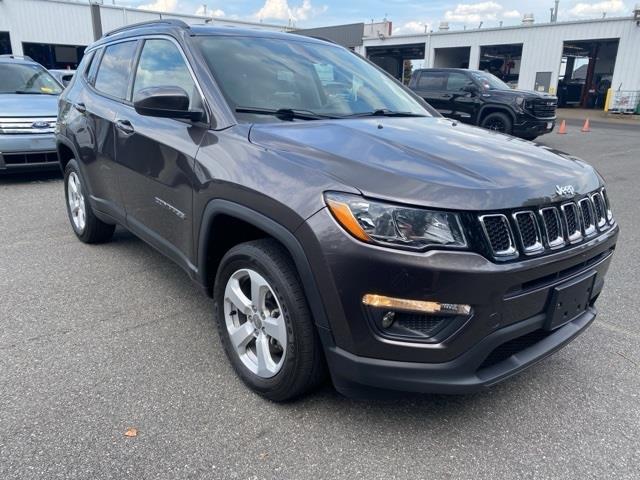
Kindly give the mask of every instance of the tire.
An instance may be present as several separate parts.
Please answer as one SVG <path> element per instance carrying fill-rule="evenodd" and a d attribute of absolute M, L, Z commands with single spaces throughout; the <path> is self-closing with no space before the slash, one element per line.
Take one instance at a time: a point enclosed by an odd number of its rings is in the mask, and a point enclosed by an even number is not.
<path fill-rule="evenodd" d="M 502 133 L 508 134 L 512 134 L 512 123 L 511 119 L 507 114 L 498 112 L 494 112 L 484 117 L 480 125 L 482 127 L 486 129 Z"/>
<path fill-rule="evenodd" d="M 214 311 L 219 334 L 225 351 L 237 374 L 249 388 L 272 401 L 281 402 L 293 399 L 310 391 L 320 385 L 326 377 L 326 368 L 322 347 L 297 272 L 286 250 L 276 240 L 264 239 L 240 244 L 228 251 L 221 261 L 214 285 Z M 253 294 L 256 284 L 261 294 Z"/>
<path fill-rule="evenodd" d="M 76 160 L 72 158 L 65 167 L 64 178 L 65 199 L 68 217 L 74 232 L 80 241 L 90 244 L 106 242 L 112 238 L 115 229 L 115 225 L 105 223 L 96 217 L 87 198 L 86 184 L 78 167 Z"/>

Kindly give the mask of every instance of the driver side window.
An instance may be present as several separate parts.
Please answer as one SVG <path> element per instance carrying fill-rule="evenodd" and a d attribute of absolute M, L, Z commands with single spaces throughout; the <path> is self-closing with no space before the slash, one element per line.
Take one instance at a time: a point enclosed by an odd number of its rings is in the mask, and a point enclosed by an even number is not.
<path fill-rule="evenodd" d="M 181 88 L 188 94 L 190 101 L 190 108 L 196 108 L 201 101 L 193 79 L 179 50 L 171 41 L 162 39 L 150 39 L 145 41 L 137 67 L 133 91 L 134 102 L 139 91 L 148 87 L 176 86 Z"/>

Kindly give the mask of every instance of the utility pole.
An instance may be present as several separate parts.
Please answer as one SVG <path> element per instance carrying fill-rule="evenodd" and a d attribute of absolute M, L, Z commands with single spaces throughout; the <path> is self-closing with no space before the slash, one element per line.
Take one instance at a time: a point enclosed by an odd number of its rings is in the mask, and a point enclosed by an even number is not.
<path fill-rule="evenodd" d="M 102 37 L 103 33 L 102 28 L 101 16 L 100 5 L 96 2 L 91 1 L 90 7 L 92 26 L 94 40 L 97 40 Z"/>

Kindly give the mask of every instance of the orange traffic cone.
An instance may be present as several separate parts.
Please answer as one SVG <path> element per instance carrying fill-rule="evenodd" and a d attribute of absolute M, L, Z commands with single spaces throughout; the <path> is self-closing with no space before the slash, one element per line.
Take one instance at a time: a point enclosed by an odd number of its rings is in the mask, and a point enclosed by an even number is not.
<path fill-rule="evenodd" d="M 557 133 L 560 134 L 565 134 L 567 133 L 566 128 L 566 121 L 564 120 L 563 119 Z"/>
<path fill-rule="evenodd" d="M 591 131 L 590 128 L 590 121 L 588 117 L 587 117 L 581 130 L 581 132 L 585 132 L 586 133 Z"/>

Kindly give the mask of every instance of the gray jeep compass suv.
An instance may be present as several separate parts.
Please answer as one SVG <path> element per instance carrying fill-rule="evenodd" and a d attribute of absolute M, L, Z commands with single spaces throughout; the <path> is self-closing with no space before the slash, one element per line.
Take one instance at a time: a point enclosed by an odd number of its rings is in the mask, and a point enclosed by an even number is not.
<path fill-rule="evenodd" d="M 511 376 L 556 351 L 580 334 L 596 317 L 595 302 L 601 292 L 618 234 L 602 179 L 592 167 L 578 159 L 523 140 L 461 124 L 440 116 L 424 101 L 366 60 L 332 43 L 292 34 L 201 26 L 167 20 L 117 29 L 90 46 L 71 84 L 61 96 L 57 140 L 70 224 L 81 242 L 107 242 L 118 224 L 128 229 L 180 265 L 213 300 L 212 309 L 224 348 L 239 377 L 251 388 L 274 401 L 288 400 L 317 386 L 328 373 L 339 391 L 351 396 L 387 391 L 462 393 L 482 389 Z"/>

